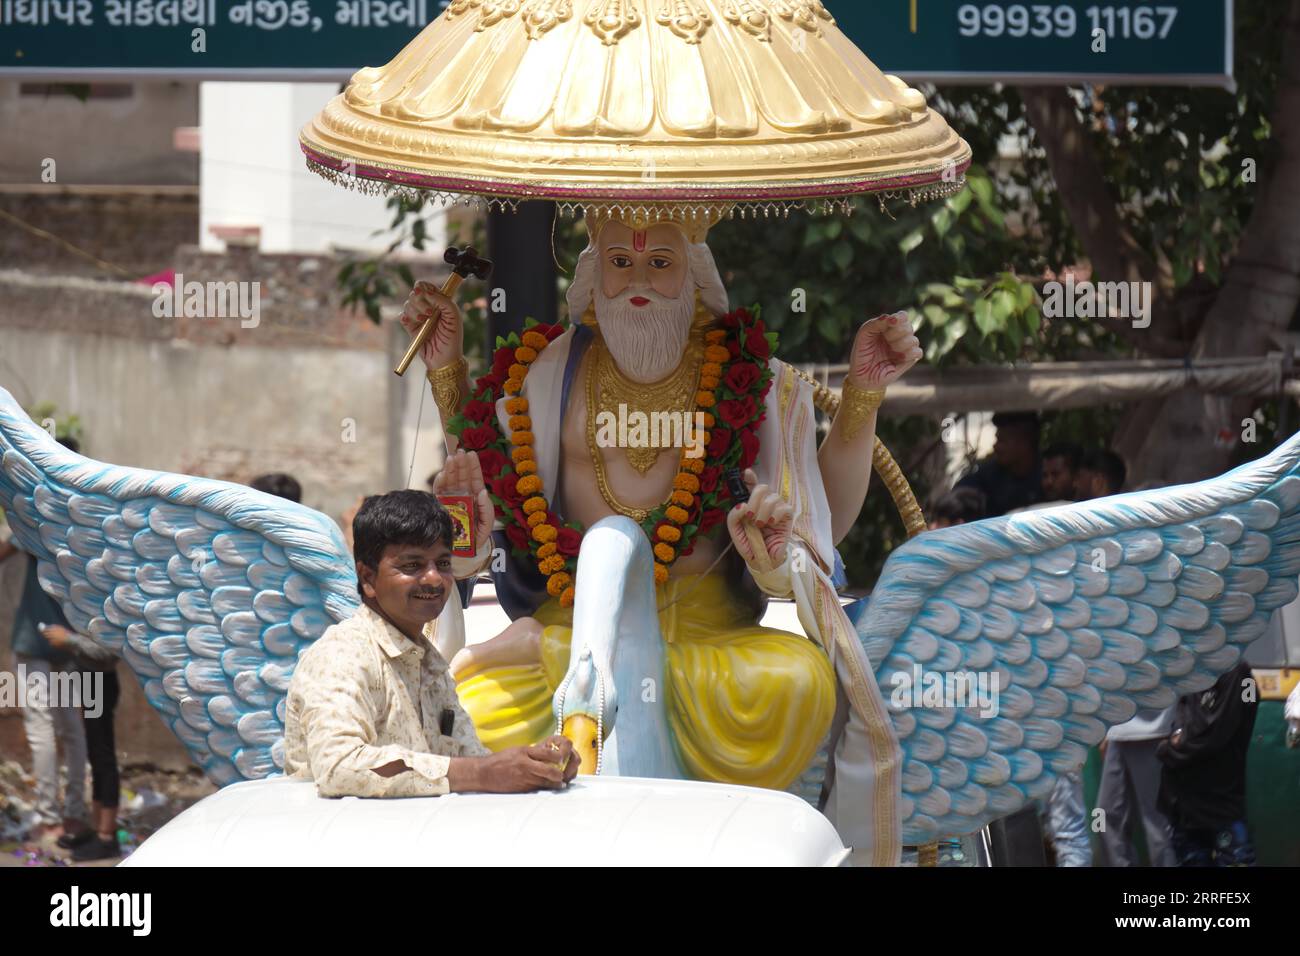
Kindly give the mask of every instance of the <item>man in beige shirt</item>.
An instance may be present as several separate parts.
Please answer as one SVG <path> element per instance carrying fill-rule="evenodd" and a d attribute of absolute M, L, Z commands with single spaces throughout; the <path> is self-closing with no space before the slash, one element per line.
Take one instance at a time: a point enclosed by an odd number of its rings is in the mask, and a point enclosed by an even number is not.
<path fill-rule="evenodd" d="M 477 497 L 477 540 L 484 544 L 465 568 L 452 566 L 452 519 L 432 494 L 408 489 L 366 499 L 353 520 L 354 552 L 362 605 L 351 618 L 331 627 L 299 657 L 286 701 L 285 772 L 293 778 L 315 780 L 320 795 L 381 797 L 434 796 L 458 791 L 515 792 L 563 788 L 577 773 L 579 762 L 568 739 L 557 736 L 530 747 L 516 747 L 492 754 L 479 742 L 470 719 L 457 700 L 454 678 L 433 642 L 437 621 L 458 579 L 475 575 L 491 555 L 492 506 L 475 455 L 461 452 L 448 461 L 443 486 L 470 489 Z M 528 629 L 530 622 L 517 620 L 510 629 Z"/>

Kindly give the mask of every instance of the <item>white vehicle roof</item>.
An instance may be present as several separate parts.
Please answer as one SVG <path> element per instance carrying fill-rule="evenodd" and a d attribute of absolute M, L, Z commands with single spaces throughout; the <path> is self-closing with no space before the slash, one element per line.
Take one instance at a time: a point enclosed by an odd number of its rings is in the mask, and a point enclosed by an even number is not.
<path fill-rule="evenodd" d="M 402 799 L 320 798 L 313 783 L 278 777 L 229 785 L 183 812 L 142 844 L 122 866 L 626 866 L 837 866 L 849 855 L 829 821 L 804 801 L 787 793 L 747 787 L 686 781 L 581 776 L 565 791 L 514 795 L 464 794 Z"/>

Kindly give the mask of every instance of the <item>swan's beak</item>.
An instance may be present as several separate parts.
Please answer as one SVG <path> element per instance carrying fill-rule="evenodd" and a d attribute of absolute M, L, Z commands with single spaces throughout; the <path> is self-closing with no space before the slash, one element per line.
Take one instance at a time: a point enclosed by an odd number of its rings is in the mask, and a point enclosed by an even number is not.
<path fill-rule="evenodd" d="M 571 741 L 575 751 L 580 757 L 580 774 L 595 775 L 597 763 L 597 722 L 592 718 L 584 714 L 573 714 L 564 721 L 562 734 Z"/>

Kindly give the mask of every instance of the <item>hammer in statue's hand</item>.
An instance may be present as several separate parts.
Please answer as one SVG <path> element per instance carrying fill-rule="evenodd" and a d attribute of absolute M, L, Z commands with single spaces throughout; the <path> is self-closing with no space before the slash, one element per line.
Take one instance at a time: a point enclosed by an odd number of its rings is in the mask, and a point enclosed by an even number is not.
<path fill-rule="evenodd" d="M 444 261 L 453 267 L 453 271 L 439 291 L 426 281 L 417 282 L 408 298 L 402 317 L 403 326 L 415 336 L 394 374 L 403 375 L 418 353 L 430 370 L 444 367 L 463 356 L 463 328 L 460 314 L 452 298 L 462 281 L 470 275 L 485 281 L 491 273 L 492 263 L 478 255 L 473 246 L 460 249 L 451 246 L 444 255 Z"/>

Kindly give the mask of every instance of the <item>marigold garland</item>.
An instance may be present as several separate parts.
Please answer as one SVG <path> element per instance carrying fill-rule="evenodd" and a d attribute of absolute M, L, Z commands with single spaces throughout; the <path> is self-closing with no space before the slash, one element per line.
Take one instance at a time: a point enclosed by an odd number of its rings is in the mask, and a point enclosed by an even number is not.
<path fill-rule="evenodd" d="M 724 520 L 723 502 L 731 498 L 721 475 L 730 467 L 749 468 L 758 452 L 757 429 L 764 418 L 763 399 L 770 387 L 771 373 L 766 362 L 776 347 L 776 334 L 767 332 L 756 310 L 741 309 L 720 318 L 721 327 L 708 331 L 695 404 L 705 428 L 700 447 L 682 449 L 670 499 L 642 523 L 655 555 L 654 575 L 657 585 L 668 581 L 670 564 L 693 549 L 694 539 Z M 447 426 L 467 450 L 478 451 L 485 464 L 485 477 L 496 508 L 517 553 L 529 553 L 546 579 L 547 593 L 566 607 L 574 604 L 577 555 L 584 529 L 575 523 L 562 524 L 549 505 L 537 466 L 529 404 L 521 392 L 530 367 L 564 329 L 532 323 L 522 335 L 499 339 L 491 371 L 476 382 L 473 420 L 462 411 Z M 501 428 L 494 409 L 503 397 L 509 436 Z M 725 447 L 713 448 L 718 434 L 726 438 Z M 724 432 L 717 433 L 720 416 Z"/>

